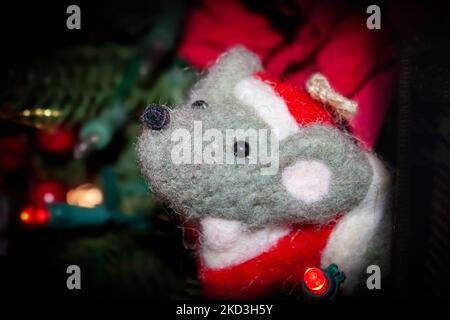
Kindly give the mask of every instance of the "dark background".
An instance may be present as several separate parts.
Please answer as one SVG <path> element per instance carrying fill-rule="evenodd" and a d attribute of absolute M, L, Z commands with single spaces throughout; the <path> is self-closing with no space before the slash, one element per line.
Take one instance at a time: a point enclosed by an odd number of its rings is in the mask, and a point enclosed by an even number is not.
<path fill-rule="evenodd" d="M 393 210 L 395 222 L 393 262 L 393 270 L 386 293 L 376 298 L 397 299 L 448 299 L 450 280 L 450 211 L 449 207 L 450 191 L 449 165 L 450 141 L 450 49 L 448 33 L 449 10 L 443 2 L 418 2 L 426 8 L 426 22 L 419 26 L 409 26 L 406 18 L 417 2 L 410 2 L 394 15 L 396 39 L 400 54 L 400 73 L 397 93 L 375 150 L 389 163 L 395 175 L 395 190 Z M 180 296 L 199 297 L 193 293 L 186 294 L 186 279 L 195 279 L 195 270 L 188 252 L 182 246 L 181 232 L 172 220 L 153 220 L 159 233 L 132 232 L 124 228 L 111 226 L 69 232 L 42 230 L 25 230 L 19 225 L 17 217 L 12 215 L 6 234 L 11 243 L 9 255 L 0 259 L 0 294 L 15 297 L 70 297 L 80 295 L 87 297 L 175 298 Z M 82 9 L 82 30 L 74 32 L 66 29 L 66 8 L 71 3 L 64 1 L 45 3 L 15 1 L 2 3 L 0 11 L 1 56 L 0 73 L 12 65 L 23 70 L 36 55 L 44 55 L 77 43 L 99 45 L 110 41 L 134 45 L 144 33 L 145 27 L 126 32 L 130 22 L 127 16 L 145 20 L 158 13 L 161 5 L 157 0 L 137 3 L 113 1 L 75 1 Z M 87 287 L 79 293 L 65 290 L 65 261 L 60 253 L 67 250 L 71 240 L 81 238 L 111 237 L 111 241 L 100 256 L 107 259 L 105 263 L 117 264 L 139 258 L 130 256 L 129 251 L 150 252 L 164 265 L 149 272 L 138 268 L 151 268 L 153 263 L 118 273 L 107 272 L 87 281 Z M 20 172 L 7 179 L 7 192 L 14 194 L 10 212 L 17 212 L 24 203 L 22 191 L 26 189 L 27 172 Z M 0 120 L 0 135 L 25 129 L 7 121 Z M 173 285 L 163 281 L 159 284 L 145 283 L 156 278 L 173 280 Z M 7 78 L 1 76 L 0 91 L 7 86 Z M 289 32 L 289 20 L 280 24 Z M 364 7 L 365 3 L 350 1 L 353 5 Z M 96 258 L 94 253 L 86 258 L 86 263 Z M 270 10 L 270 1 L 266 7 L 259 10 Z M 167 212 L 167 208 L 160 206 L 161 212 Z M 274 23 L 281 23 L 274 16 Z M 389 5 L 389 0 L 382 4 Z"/>

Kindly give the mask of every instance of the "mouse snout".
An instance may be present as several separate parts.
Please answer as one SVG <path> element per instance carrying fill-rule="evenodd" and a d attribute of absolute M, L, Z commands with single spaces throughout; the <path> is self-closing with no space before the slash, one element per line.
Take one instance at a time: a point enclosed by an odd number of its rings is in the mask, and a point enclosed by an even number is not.
<path fill-rule="evenodd" d="M 155 104 L 151 104 L 147 106 L 142 116 L 141 115 L 141 120 L 146 127 L 153 130 L 160 130 L 166 127 L 170 122 L 170 112 L 166 107 Z"/>

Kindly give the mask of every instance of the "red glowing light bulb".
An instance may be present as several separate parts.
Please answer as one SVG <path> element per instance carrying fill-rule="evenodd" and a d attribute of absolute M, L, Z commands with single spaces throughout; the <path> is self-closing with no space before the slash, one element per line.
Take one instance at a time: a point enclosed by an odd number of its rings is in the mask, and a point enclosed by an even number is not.
<path fill-rule="evenodd" d="M 46 224 L 49 219 L 49 214 L 47 210 L 40 208 L 36 210 L 36 224 Z"/>
<path fill-rule="evenodd" d="M 325 293 L 328 288 L 328 280 L 326 276 L 323 271 L 318 268 L 312 267 L 306 270 L 304 274 L 304 282 L 309 291 L 314 294 L 319 295 Z"/>
<path fill-rule="evenodd" d="M 50 219 L 50 213 L 45 208 L 41 208 L 27 207 L 20 213 L 20 219 L 24 224 L 31 225 L 42 225 L 47 224 Z"/>

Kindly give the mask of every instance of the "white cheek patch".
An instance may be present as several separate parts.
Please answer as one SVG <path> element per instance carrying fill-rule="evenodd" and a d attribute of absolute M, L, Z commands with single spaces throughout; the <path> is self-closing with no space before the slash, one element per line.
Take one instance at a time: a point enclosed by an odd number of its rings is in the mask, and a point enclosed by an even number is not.
<path fill-rule="evenodd" d="M 296 198 L 308 204 L 313 203 L 322 199 L 328 194 L 330 185 L 331 184 L 332 174 L 331 170 L 326 165 L 321 162 L 313 160 L 300 160 L 283 170 L 282 176 L 282 182 L 287 191 Z"/>
<path fill-rule="evenodd" d="M 290 135 L 299 131 L 299 127 L 297 122 L 291 115 L 287 106 L 283 99 L 278 95 L 270 85 L 254 77 L 248 77 L 239 81 L 234 88 L 234 93 L 235 97 L 247 106 L 252 108 L 257 113 L 259 117 L 269 125 L 279 140 L 282 140 Z"/>

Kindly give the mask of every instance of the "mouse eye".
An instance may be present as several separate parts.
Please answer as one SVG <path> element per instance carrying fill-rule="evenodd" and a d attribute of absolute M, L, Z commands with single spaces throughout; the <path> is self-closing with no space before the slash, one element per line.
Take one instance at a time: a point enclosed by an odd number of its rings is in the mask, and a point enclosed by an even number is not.
<path fill-rule="evenodd" d="M 208 103 L 206 101 L 202 100 L 197 100 L 193 102 L 191 106 L 194 109 L 206 109 L 208 107 Z"/>
<path fill-rule="evenodd" d="M 248 143 L 245 141 L 236 141 L 234 144 L 234 154 L 236 157 L 243 158 L 248 156 L 250 152 L 250 148 Z"/>

